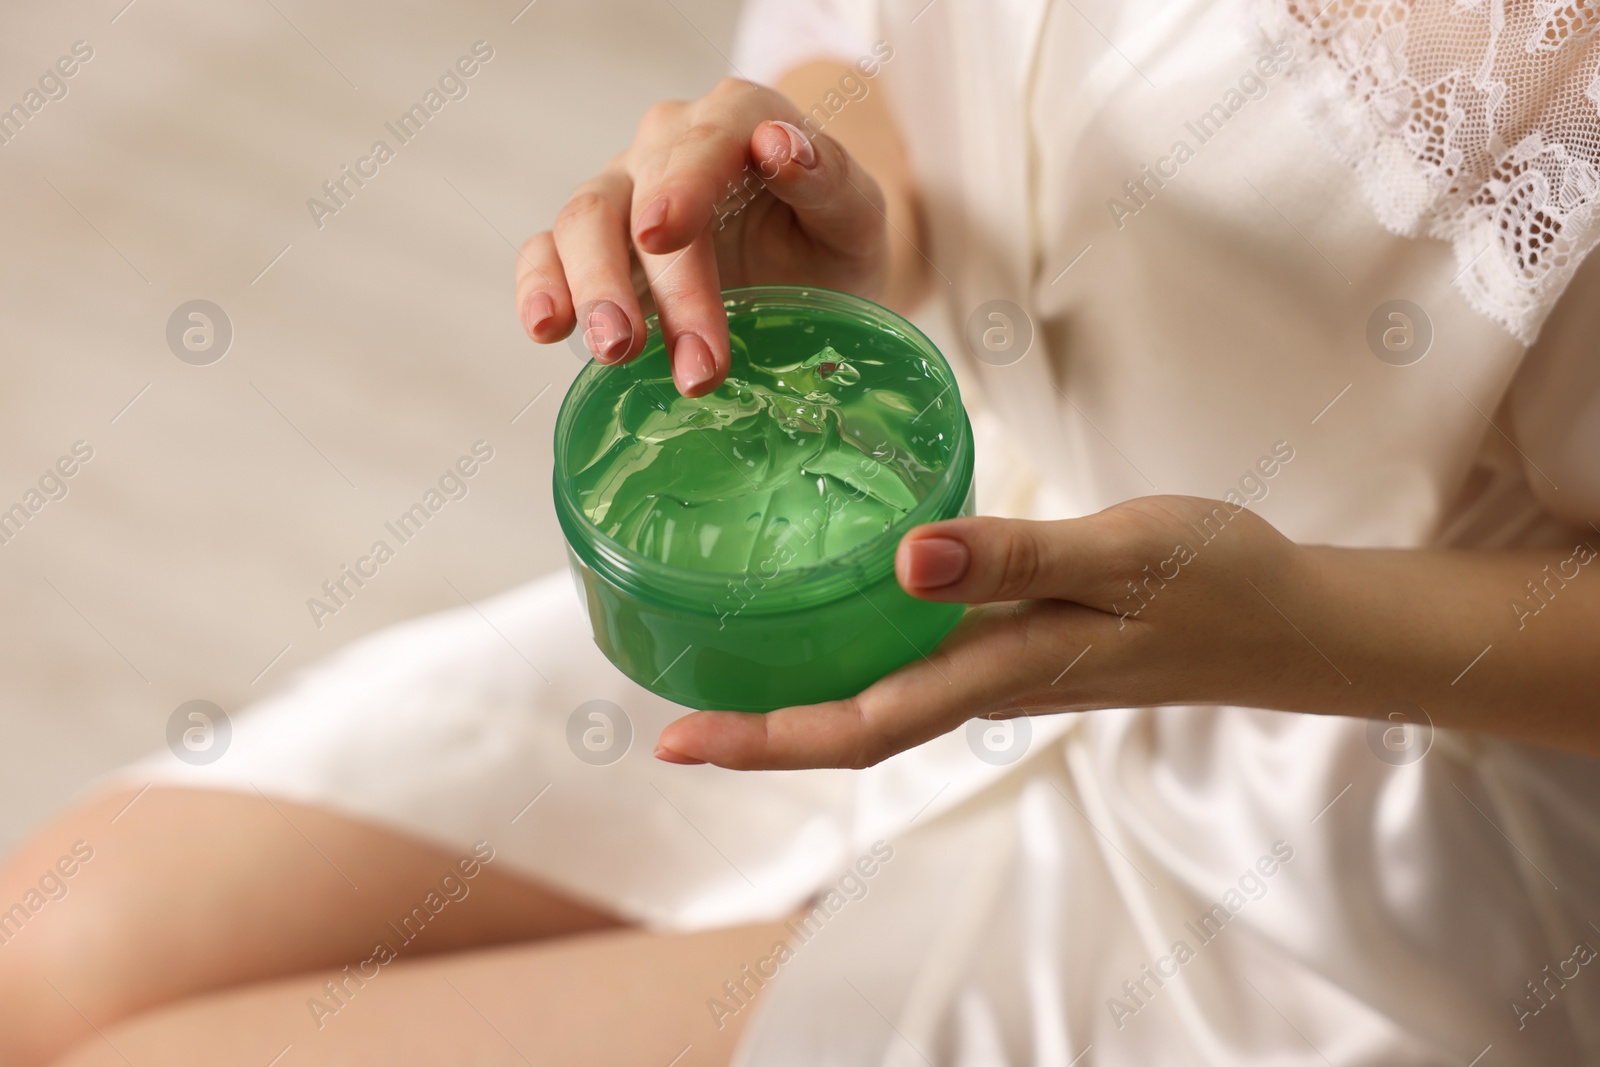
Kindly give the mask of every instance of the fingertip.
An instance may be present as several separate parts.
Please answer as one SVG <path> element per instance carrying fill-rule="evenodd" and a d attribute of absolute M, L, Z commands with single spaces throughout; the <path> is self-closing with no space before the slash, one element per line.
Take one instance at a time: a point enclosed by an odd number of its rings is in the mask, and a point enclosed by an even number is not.
<path fill-rule="evenodd" d="M 639 250 L 647 254 L 663 255 L 681 251 L 704 228 L 709 218 L 708 212 L 694 208 L 695 196 L 664 190 L 653 198 L 639 213 L 633 225 L 633 240 Z"/>
<path fill-rule="evenodd" d="M 589 303 L 579 310 L 577 317 L 585 346 L 597 362 L 607 365 L 614 365 L 627 361 L 641 345 L 640 332 L 635 326 L 632 316 L 613 300 L 598 300 Z"/>
<path fill-rule="evenodd" d="M 655 750 L 656 757 L 665 761 L 687 765 L 710 764 L 736 769 L 743 769 L 747 764 L 736 757 L 736 753 L 746 750 L 751 739 L 746 735 L 753 725 L 760 728 L 759 717 L 745 712 L 699 711 L 676 720 L 663 729 Z"/>
<path fill-rule="evenodd" d="M 536 291 L 528 296 L 522 307 L 520 317 L 526 333 L 536 341 L 541 328 L 547 325 L 548 321 L 554 317 L 555 311 L 554 301 L 547 293 Z"/>
<path fill-rule="evenodd" d="M 696 333 L 684 333 L 676 339 L 672 352 L 673 378 L 682 396 L 694 398 L 706 395 L 714 391 L 724 379 L 726 374 L 708 343 Z"/>
<path fill-rule="evenodd" d="M 649 337 L 645 331 L 636 332 L 627 348 L 623 349 L 610 365 L 620 366 L 630 363 L 640 355 L 647 345 Z"/>
<path fill-rule="evenodd" d="M 570 334 L 575 325 L 571 307 L 562 300 L 544 292 L 534 292 L 527 297 L 519 312 L 519 318 L 526 335 L 537 344 L 545 345 L 559 342 Z"/>
<path fill-rule="evenodd" d="M 708 761 L 678 752 L 659 742 L 654 749 L 654 757 L 661 761 L 681 765 L 704 765 Z"/>
<path fill-rule="evenodd" d="M 655 253 L 670 251 L 665 245 L 666 241 L 665 229 L 671 209 L 670 200 L 664 195 L 658 195 L 640 212 L 634 223 L 634 238 L 637 245 L 645 251 Z"/>
<path fill-rule="evenodd" d="M 897 578 L 904 590 L 914 596 L 936 597 L 943 591 L 957 584 L 966 576 L 971 564 L 971 551 L 963 541 L 935 532 L 915 536 L 916 530 L 903 537 L 896 551 L 895 568 Z"/>
<path fill-rule="evenodd" d="M 566 338 L 570 333 L 572 328 L 570 324 L 564 324 L 552 320 L 541 324 L 530 334 L 531 339 L 537 343 L 543 345 L 554 344 Z"/>
<path fill-rule="evenodd" d="M 787 165 L 792 163 L 803 171 L 813 170 L 819 162 L 819 156 L 811 138 L 800 128 L 784 120 L 770 120 L 759 125 L 752 134 L 751 147 L 752 155 L 761 165 L 763 177 L 771 179 L 779 176 Z"/>

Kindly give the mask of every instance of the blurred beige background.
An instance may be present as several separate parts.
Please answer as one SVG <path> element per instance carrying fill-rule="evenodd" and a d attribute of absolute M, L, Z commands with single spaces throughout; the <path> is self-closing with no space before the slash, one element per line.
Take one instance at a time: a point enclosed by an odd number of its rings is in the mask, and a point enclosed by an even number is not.
<path fill-rule="evenodd" d="M 387 623 L 480 598 L 564 564 L 548 491 L 549 441 L 557 404 L 580 363 L 563 345 L 541 350 L 523 337 L 510 300 L 513 244 L 548 224 L 570 190 L 627 141 L 642 110 L 656 98 L 698 96 L 725 71 L 735 0 L 566 0 L 318 4 L 303 0 L 101 0 L 9 7 L 0 18 L 0 109 L 19 102 L 78 40 L 94 54 L 0 151 L 6 234 L 0 246 L 0 311 L 5 325 L 0 387 L 0 510 L 16 504 L 80 440 L 94 456 L 0 551 L 0 849 L 8 848 L 102 772 L 163 745 L 168 717 L 181 702 L 203 697 L 233 713 L 304 665 Z M 480 439 L 496 450 L 463 499 L 449 504 L 319 630 L 305 604 Z M 395 120 L 481 39 L 494 57 L 319 230 L 305 202 L 361 157 Z M 224 359 L 202 367 L 179 361 L 165 340 L 169 315 L 189 299 L 212 300 L 228 314 L 235 335 Z"/>

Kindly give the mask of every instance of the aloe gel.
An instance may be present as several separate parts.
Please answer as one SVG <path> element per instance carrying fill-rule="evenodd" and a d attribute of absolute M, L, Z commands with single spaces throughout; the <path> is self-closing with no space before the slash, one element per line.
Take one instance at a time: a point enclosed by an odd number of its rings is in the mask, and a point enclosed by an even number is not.
<path fill-rule="evenodd" d="M 623 367 L 587 366 L 570 389 L 557 422 L 555 486 L 557 508 L 598 645 L 617 666 L 649 689 L 689 707 L 757 711 L 847 696 L 930 650 L 960 616 L 961 606 L 917 601 L 901 591 L 893 575 L 893 549 L 910 526 L 970 512 L 972 451 L 971 432 L 949 367 L 933 345 L 904 319 L 862 299 L 817 288 L 759 287 L 725 293 L 732 349 L 732 373 L 714 393 L 690 400 L 676 393 L 661 336 L 655 331 L 641 356 Z"/>

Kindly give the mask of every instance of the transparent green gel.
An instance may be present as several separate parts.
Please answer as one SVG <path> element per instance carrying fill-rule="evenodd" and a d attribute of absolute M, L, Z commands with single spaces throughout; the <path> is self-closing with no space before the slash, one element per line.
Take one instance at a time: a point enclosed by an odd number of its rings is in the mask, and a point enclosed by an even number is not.
<path fill-rule="evenodd" d="M 716 574 L 745 574 L 774 562 L 787 569 L 837 557 L 882 535 L 915 507 L 946 466 L 951 443 L 920 425 L 919 413 L 937 400 L 943 387 L 876 331 L 844 315 L 819 313 L 800 324 L 791 315 L 737 316 L 730 323 L 734 363 L 742 369 L 706 398 L 684 399 L 666 374 L 638 376 L 590 400 L 607 406 L 612 426 L 595 457 L 571 476 L 581 509 L 600 531 L 636 553 L 675 567 Z"/>
<path fill-rule="evenodd" d="M 691 707 L 759 711 L 852 695 L 884 674 L 928 652 L 961 615 L 961 606 L 915 601 L 893 578 L 893 548 L 911 525 L 971 512 L 972 437 L 950 369 L 933 345 L 905 320 L 864 300 L 831 291 L 772 286 L 726 292 L 733 357 L 729 380 L 705 398 L 679 396 L 658 333 L 628 366 L 586 368 L 570 390 L 557 423 L 555 484 L 557 508 L 598 645 L 626 674 L 655 692 Z"/>

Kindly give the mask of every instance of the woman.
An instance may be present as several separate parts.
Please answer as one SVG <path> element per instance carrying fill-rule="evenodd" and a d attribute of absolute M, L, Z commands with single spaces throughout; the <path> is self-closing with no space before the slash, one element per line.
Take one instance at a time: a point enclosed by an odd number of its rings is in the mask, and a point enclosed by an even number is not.
<path fill-rule="evenodd" d="M 646 302 L 658 306 L 681 392 L 703 395 L 729 368 L 718 288 L 762 280 L 830 284 L 907 308 L 935 293 L 969 341 L 963 388 L 980 426 L 986 517 L 921 527 L 902 542 L 896 573 L 913 595 L 978 605 L 943 648 L 848 701 L 757 716 L 678 712 L 619 678 L 590 645 L 564 575 L 369 639 L 238 723 L 228 759 L 201 768 L 154 760 L 40 834 L 6 868 L 5 900 L 79 840 L 96 844 L 71 910 L 0 952 L 9 1060 L 42 1064 L 80 1040 L 67 1062 L 356 1062 L 1489 1064 L 1600 1062 L 1600 781 L 1596 781 L 1600 515 L 1600 364 L 1589 350 L 1597 120 L 1587 8 L 1274 2 L 1250 14 L 1225 1 L 772 3 L 749 12 L 730 80 L 694 103 L 667 103 L 518 257 L 517 310 L 535 342 L 580 335 L 603 363 L 639 353 Z M 605 767 L 574 758 L 564 741 L 573 714 L 599 699 L 625 710 L 638 743 Z"/>

